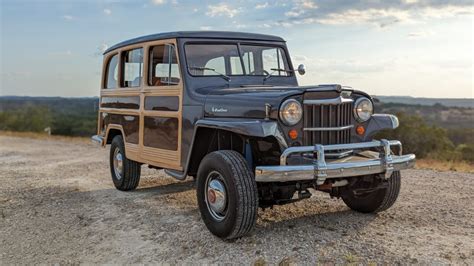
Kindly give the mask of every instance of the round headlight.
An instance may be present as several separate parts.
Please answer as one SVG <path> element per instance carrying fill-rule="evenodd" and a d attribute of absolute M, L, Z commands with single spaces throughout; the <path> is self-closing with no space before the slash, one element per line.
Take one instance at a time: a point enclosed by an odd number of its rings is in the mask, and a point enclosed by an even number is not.
<path fill-rule="evenodd" d="M 368 98 L 362 97 L 356 100 L 354 107 L 354 115 L 357 121 L 360 122 L 364 122 L 370 119 L 373 113 L 373 104 Z"/>
<path fill-rule="evenodd" d="M 292 126 L 296 124 L 301 120 L 303 113 L 302 107 L 300 103 L 297 100 L 293 99 L 289 99 L 282 103 L 279 113 L 280 117 L 280 118 L 284 124 L 288 126 Z"/>

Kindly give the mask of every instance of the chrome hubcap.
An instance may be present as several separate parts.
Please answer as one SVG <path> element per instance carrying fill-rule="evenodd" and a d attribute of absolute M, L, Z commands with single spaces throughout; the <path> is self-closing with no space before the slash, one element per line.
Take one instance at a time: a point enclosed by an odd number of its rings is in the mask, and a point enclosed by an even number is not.
<path fill-rule="evenodd" d="M 123 163 L 123 157 L 121 153 L 119 148 L 116 148 L 114 152 L 113 158 L 113 162 L 115 175 L 118 180 L 122 179 Z"/>
<path fill-rule="evenodd" d="M 221 174 L 213 170 L 208 176 L 206 180 L 206 189 L 205 198 L 206 204 L 210 213 L 216 221 L 220 221 L 224 219 L 226 214 L 227 208 L 227 195 L 225 185 L 223 181 L 223 178 Z"/>

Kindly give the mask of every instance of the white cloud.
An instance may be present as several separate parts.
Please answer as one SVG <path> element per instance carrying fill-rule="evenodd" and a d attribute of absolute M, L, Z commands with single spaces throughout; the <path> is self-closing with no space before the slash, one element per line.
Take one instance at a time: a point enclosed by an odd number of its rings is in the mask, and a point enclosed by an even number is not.
<path fill-rule="evenodd" d="M 211 26 L 202 26 L 201 25 L 200 30 L 211 30 L 214 28 Z"/>
<path fill-rule="evenodd" d="M 199 9 L 198 8 L 194 8 L 193 11 L 195 13 L 199 11 Z"/>
<path fill-rule="evenodd" d="M 70 15 L 63 15 L 62 18 L 66 20 L 70 20 L 69 21 L 74 19 L 74 17 Z"/>
<path fill-rule="evenodd" d="M 285 12 L 285 16 L 295 18 L 293 17 L 298 17 L 303 15 L 307 13 L 309 10 L 313 9 L 317 9 L 318 7 L 313 1 L 309 0 L 295 0 L 293 4 L 293 6 L 290 11 Z"/>
<path fill-rule="evenodd" d="M 300 0 L 294 0 L 292 7 L 284 14 L 289 18 L 284 21 L 293 24 L 317 24 L 340 25 L 363 24 L 371 24 L 376 25 L 382 28 L 398 23 L 416 23 L 430 19 L 435 19 L 455 17 L 474 14 L 474 6 L 466 1 L 458 1 L 448 0 L 441 2 L 435 1 L 431 1 L 404 0 L 400 2 L 356 1 L 336 1 L 331 5 L 329 4 L 317 6 L 312 1 Z"/>
<path fill-rule="evenodd" d="M 284 21 L 279 21 L 281 22 L 275 22 L 274 25 L 277 26 L 281 26 L 287 28 L 291 27 L 292 25 L 293 27 L 293 23 Z"/>
<path fill-rule="evenodd" d="M 434 32 L 432 31 L 415 31 L 407 34 L 407 37 L 410 38 L 421 38 L 430 36 L 434 35 Z"/>
<path fill-rule="evenodd" d="M 309 58 L 307 56 L 301 55 L 295 55 L 291 56 L 293 62 L 300 62 L 309 61 Z"/>
<path fill-rule="evenodd" d="M 304 11 L 300 10 L 298 11 L 294 10 L 290 10 L 292 11 L 285 12 L 285 16 L 290 17 L 298 17 L 304 13 Z"/>
<path fill-rule="evenodd" d="M 166 3 L 166 0 L 151 0 L 151 3 L 155 5 L 161 5 Z"/>
<path fill-rule="evenodd" d="M 237 15 L 240 11 L 239 10 L 229 6 L 228 5 L 224 3 L 219 3 L 221 4 L 214 5 L 210 5 L 208 6 L 208 10 L 206 13 L 207 16 L 211 17 L 222 16 L 226 16 L 230 18 L 232 18 Z"/>
<path fill-rule="evenodd" d="M 111 15 L 112 11 L 109 9 L 105 9 L 103 10 L 104 14 L 109 15 Z"/>
<path fill-rule="evenodd" d="M 263 9 L 268 7 L 269 6 L 268 2 L 266 2 L 262 4 L 258 4 L 254 7 L 257 9 Z"/>
<path fill-rule="evenodd" d="M 318 7 L 312 0 L 303 0 L 301 1 L 297 1 L 297 5 L 298 3 L 301 7 L 309 9 L 314 9 Z"/>
<path fill-rule="evenodd" d="M 257 25 L 258 28 L 271 28 L 271 25 L 267 23 L 265 23 Z"/>
<path fill-rule="evenodd" d="M 324 18 L 316 19 L 309 19 L 303 22 L 306 24 L 316 22 L 324 24 L 335 25 L 355 24 L 362 23 L 371 23 L 376 24 L 381 27 L 385 27 L 398 22 L 403 21 L 408 22 L 411 18 L 409 13 L 403 10 L 393 10 L 371 9 L 365 10 L 348 10 L 342 13 L 338 13 L 330 14 Z"/>

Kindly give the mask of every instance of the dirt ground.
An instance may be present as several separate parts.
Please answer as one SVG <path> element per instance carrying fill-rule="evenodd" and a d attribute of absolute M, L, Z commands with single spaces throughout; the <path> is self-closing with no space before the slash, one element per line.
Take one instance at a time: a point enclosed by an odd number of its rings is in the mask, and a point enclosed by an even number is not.
<path fill-rule="evenodd" d="M 159 262 L 178 263 L 267 263 L 294 262 L 300 264 L 382 263 L 457 264 L 474 265 L 474 174 L 425 170 L 410 170 L 403 172 L 402 191 L 396 204 L 386 212 L 375 215 L 364 215 L 349 210 L 342 201 L 329 198 L 326 194 L 315 193 L 311 199 L 265 211 L 260 210 L 256 228 L 251 235 L 232 242 L 225 242 L 210 234 L 200 219 L 192 180 L 178 182 L 161 172 L 143 167 L 140 185 L 135 192 L 121 192 L 114 189 L 110 176 L 107 159 L 108 151 L 83 141 L 47 140 L 0 136 L 0 264 L 75 263 L 155 263 Z"/>

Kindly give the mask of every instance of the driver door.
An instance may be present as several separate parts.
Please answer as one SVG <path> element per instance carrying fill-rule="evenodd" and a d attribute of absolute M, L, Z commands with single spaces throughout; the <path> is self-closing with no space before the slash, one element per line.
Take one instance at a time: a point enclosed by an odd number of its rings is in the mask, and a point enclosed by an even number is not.
<path fill-rule="evenodd" d="M 160 40 L 162 41 L 152 42 L 146 47 L 147 61 L 145 69 L 146 73 L 144 82 L 144 86 L 141 93 L 141 103 L 142 109 L 140 123 L 140 154 L 143 161 L 152 165 L 177 170 L 182 170 L 181 161 L 181 119 L 183 82 L 181 76 L 175 40 Z"/>

